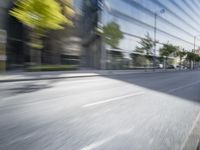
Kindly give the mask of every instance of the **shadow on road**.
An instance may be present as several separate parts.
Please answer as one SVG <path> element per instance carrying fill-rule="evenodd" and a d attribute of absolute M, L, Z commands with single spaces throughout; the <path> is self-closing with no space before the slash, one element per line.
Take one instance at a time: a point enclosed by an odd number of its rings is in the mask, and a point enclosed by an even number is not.
<path fill-rule="evenodd" d="M 200 102 L 200 71 L 189 71 L 187 72 L 170 72 L 150 73 L 128 74 L 112 76 L 108 76 L 108 78 L 109 78 L 121 81 L 138 86 L 151 90 L 163 93 L 174 96 L 179 97 L 183 99 L 191 100 L 196 102 Z"/>
<path fill-rule="evenodd" d="M 24 82 L 16 87 L 11 87 L 7 89 L 3 89 L 6 91 L 8 91 L 12 94 L 20 94 L 29 93 L 36 92 L 41 90 L 53 88 L 53 84 L 58 81 L 56 80 L 49 80 L 47 81 L 38 81 Z"/>
<path fill-rule="evenodd" d="M 14 94 L 29 93 L 39 91 L 39 90 L 51 88 L 52 86 L 48 84 L 38 84 L 40 85 L 36 84 L 26 84 L 28 85 L 24 85 L 23 87 L 14 88 L 10 88 L 9 91 L 12 91 L 10 92 Z"/>

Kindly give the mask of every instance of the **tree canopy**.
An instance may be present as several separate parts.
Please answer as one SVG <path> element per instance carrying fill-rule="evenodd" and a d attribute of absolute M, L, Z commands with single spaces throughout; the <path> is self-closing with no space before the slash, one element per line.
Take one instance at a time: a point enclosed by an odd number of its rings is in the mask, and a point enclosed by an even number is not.
<path fill-rule="evenodd" d="M 103 27 L 103 34 L 105 42 L 113 48 L 117 48 L 120 41 L 123 37 L 123 34 L 121 30 L 120 31 L 120 27 L 117 23 L 113 22 L 109 22 L 106 26 Z"/>
<path fill-rule="evenodd" d="M 68 23 L 66 24 L 72 25 L 71 17 L 74 16 L 75 12 L 73 7 L 72 6 L 73 0 L 57 0 L 61 6 L 62 8 L 62 12 L 64 16 L 68 19 Z"/>
<path fill-rule="evenodd" d="M 41 33 L 47 30 L 50 30 L 63 29 L 63 24 L 67 24 L 71 25 L 72 23 L 72 21 L 68 18 L 63 15 L 61 6 L 60 5 L 56 0 L 18 0 L 14 9 L 10 11 L 10 14 L 15 17 L 21 22 L 34 30 L 34 32 L 39 32 Z M 71 15 L 72 12 L 69 11 L 69 15 Z"/>
<path fill-rule="evenodd" d="M 164 46 L 160 49 L 160 54 L 163 58 L 165 56 L 167 58 L 172 54 L 174 53 L 174 55 L 176 51 L 177 53 L 178 47 L 168 43 L 166 44 L 162 45 Z"/>
<path fill-rule="evenodd" d="M 177 51 L 176 53 L 176 57 L 177 55 L 180 59 L 181 61 L 182 59 L 187 53 L 183 50 L 184 51 Z"/>
<path fill-rule="evenodd" d="M 199 55 L 196 54 L 192 52 L 187 52 L 187 57 L 185 58 L 189 61 L 199 61 Z"/>
<path fill-rule="evenodd" d="M 136 50 L 134 51 L 148 55 L 154 54 L 152 52 L 152 50 L 154 43 L 152 39 L 148 33 L 145 35 L 145 38 L 141 39 L 142 40 L 138 42 L 140 46 L 136 46 Z"/>

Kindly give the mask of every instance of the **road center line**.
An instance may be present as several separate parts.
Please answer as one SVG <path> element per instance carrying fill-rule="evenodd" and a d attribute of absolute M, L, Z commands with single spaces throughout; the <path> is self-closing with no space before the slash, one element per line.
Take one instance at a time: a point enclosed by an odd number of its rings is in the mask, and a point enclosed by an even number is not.
<path fill-rule="evenodd" d="M 111 102 L 116 101 L 121 99 L 130 97 L 144 94 L 144 92 L 138 92 L 136 93 L 130 94 L 117 97 L 108 99 L 106 100 L 104 100 L 92 103 L 87 104 L 82 106 L 83 108 L 92 107 L 93 106 L 102 104 Z"/>

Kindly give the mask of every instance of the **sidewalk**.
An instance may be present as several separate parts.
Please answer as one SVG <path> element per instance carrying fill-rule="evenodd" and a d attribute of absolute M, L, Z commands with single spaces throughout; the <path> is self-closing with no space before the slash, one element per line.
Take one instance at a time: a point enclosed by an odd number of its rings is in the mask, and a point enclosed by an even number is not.
<path fill-rule="evenodd" d="M 44 72 L 18 72 L 6 73 L 0 74 L 0 82 L 15 82 L 20 81 L 39 80 L 56 79 L 69 78 L 75 78 L 86 77 L 103 76 L 118 75 L 123 74 L 127 74 L 146 73 L 154 73 L 154 71 L 152 70 L 83 70 L 79 70 L 77 71 L 62 71 Z M 156 72 L 170 72 L 179 71 L 181 70 L 173 70 L 175 69 L 168 70 L 156 69 L 155 73 Z M 181 71 L 186 71 L 187 70 L 183 70 Z"/>

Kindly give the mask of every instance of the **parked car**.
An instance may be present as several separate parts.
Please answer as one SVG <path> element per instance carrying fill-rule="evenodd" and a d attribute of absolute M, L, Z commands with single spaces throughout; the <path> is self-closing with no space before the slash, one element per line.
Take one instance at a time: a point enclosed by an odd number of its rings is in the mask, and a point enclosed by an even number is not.
<path fill-rule="evenodd" d="M 169 65 L 165 68 L 170 69 L 175 69 L 175 66 L 171 65 Z"/>

